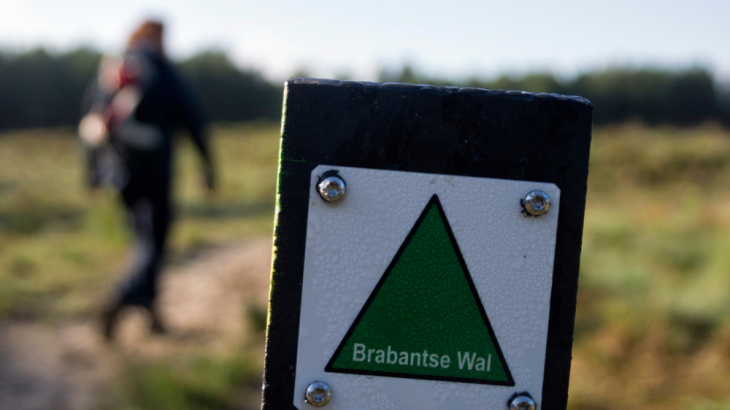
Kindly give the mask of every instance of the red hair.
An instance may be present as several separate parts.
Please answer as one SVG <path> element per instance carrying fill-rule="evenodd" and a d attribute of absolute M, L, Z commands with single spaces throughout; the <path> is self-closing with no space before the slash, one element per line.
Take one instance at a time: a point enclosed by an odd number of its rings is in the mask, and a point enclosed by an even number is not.
<path fill-rule="evenodd" d="M 153 48 L 163 54 L 163 34 L 164 26 L 162 22 L 154 20 L 146 20 L 133 32 L 128 41 L 127 46 L 129 50 L 140 46 Z"/>

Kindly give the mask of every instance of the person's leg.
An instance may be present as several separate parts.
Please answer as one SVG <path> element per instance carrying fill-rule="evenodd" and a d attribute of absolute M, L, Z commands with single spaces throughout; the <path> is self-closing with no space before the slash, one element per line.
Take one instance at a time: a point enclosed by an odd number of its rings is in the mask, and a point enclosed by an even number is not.
<path fill-rule="evenodd" d="M 164 330 L 153 305 L 157 294 L 157 281 L 162 265 L 171 216 L 167 190 L 162 189 L 156 193 L 148 195 L 133 195 L 128 191 L 123 193 L 123 198 L 128 215 L 131 228 L 134 234 L 134 243 L 132 251 L 131 268 L 126 280 L 121 285 L 118 296 L 111 302 L 105 310 L 103 318 L 105 335 L 111 338 L 118 314 L 124 306 L 134 305 L 146 308 L 152 315 L 152 331 L 160 332 Z"/>
<path fill-rule="evenodd" d="M 152 332 L 161 333 L 165 331 L 155 305 L 158 291 L 158 279 L 164 260 L 166 248 L 166 243 L 172 217 L 171 209 L 167 190 L 162 190 L 151 196 L 152 212 L 152 233 L 151 237 L 153 244 L 152 261 L 150 265 L 151 269 L 146 273 L 144 286 L 146 299 L 145 307 L 150 311 L 152 319 Z"/>
<path fill-rule="evenodd" d="M 126 280 L 121 286 L 121 302 L 126 305 L 135 305 L 149 308 L 156 293 L 156 279 L 161 259 L 161 250 L 157 247 L 158 242 L 155 237 L 155 209 L 152 198 L 146 197 L 138 197 L 128 205 L 128 209 L 132 229 L 134 233 L 134 243 L 132 251 L 131 268 Z"/>

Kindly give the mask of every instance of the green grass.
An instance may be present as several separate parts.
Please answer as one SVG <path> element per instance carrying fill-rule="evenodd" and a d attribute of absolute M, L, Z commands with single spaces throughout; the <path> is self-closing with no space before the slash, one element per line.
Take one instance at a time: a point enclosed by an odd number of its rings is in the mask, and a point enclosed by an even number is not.
<path fill-rule="evenodd" d="M 110 191 L 89 192 L 85 186 L 82 154 L 71 129 L 13 131 L 0 135 L 0 281 L 0 318 L 53 323 L 59 319 L 86 318 L 94 315 L 123 265 L 130 239 L 116 192 Z M 185 260 L 185 255 L 205 248 L 272 234 L 279 137 L 278 125 L 268 123 L 251 123 L 240 125 L 221 125 L 214 128 L 212 143 L 218 167 L 217 189 L 209 196 L 202 188 L 197 154 L 186 139 L 180 139 L 175 185 L 177 222 L 171 236 L 169 261 L 174 264 Z M 182 357 L 165 355 L 155 358 L 128 357 L 113 391 L 112 409 L 212 409 L 257 408 L 260 397 L 263 333 L 266 311 L 261 307 L 252 305 L 247 308 L 248 333 L 241 344 L 212 352 L 190 349 Z"/>
<path fill-rule="evenodd" d="M 164 410 L 188 410 L 240 409 L 243 404 L 249 408 L 257 408 L 260 401 L 261 383 L 261 374 L 260 361 L 252 360 L 249 354 L 228 354 L 222 357 L 212 357 L 208 355 L 201 355 L 191 359 L 187 358 L 181 362 L 158 361 L 136 362 L 131 366 L 120 384 L 121 391 L 118 393 L 129 408 Z"/>
<path fill-rule="evenodd" d="M 730 398 L 730 232 L 730 132 L 711 125 L 691 129 L 653 128 L 629 124 L 595 129 L 592 147 L 570 397 L 571 409 L 657 408 L 668 409 L 729 409 Z M 116 197 L 110 192 L 87 193 L 84 187 L 80 153 L 69 129 L 10 132 L 0 136 L 0 318 L 43 320 L 91 315 L 103 295 L 123 261 L 129 238 Z M 189 144 L 182 142 L 176 183 L 178 222 L 171 239 L 171 262 L 181 261 L 186 253 L 252 236 L 272 234 L 279 130 L 276 124 L 223 125 L 215 128 L 214 149 L 220 163 L 220 187 L 213 198 L 200 191 L 196 158 Z M 243 396 L 258 399 L 259 361 L 248 353 L 230 353 L 222 358 L 202 351 L 183 361 L 139 361 L 132 363 L 123 390 L 130 408 L 232 408 Z M 260 328 L 265 319 L 261 311 L 250 309 L 250 321 Z"/>
<path fill-rule="evenodd" d="M 114 192 L 89 192 L 84 185 L 84 169 L 80 150 L 70 130 L 55 129 L 12 132 L 0 135 L 0 281 L 0 318 L 29 318 L 41 320 L 90 315 L 100 303 L 95 295 L 102 296 L 123 263 L 130 236 L 124 225 L 123 212 Z M 170 245 L 172 263 L 187 252 L 252 236 L 270 235 L 272 231 L 277 162 L 278 130 L 276 124 L 253 123 L 244 125 L 215 127 L 213 147 L 218 163 L 218 187 L 212 196 L 205 195 L 198 172 L 198 159 L 186 139 L 180 141 L 180 158 L 176 165 L 179 171 L 175 181 L 177 197 L 177 219 Z"/>
<path fill-rule="evenodd" d="M 730 213 L 730 132 L 710 125 L 693 129 L 647 128 L 634 124 L 595 130 L 592 147 L 576 327 L 570 406 L 575 409 L 619 408 L 685 408 L 702 401 L 704 408 L 727 408 L 730 354 L 727 344 L 730 331 Z M 702 364 L 711 355 L 714 365 Z"/>
<path fill-rule="evenodd" d="M 667 321 L 666 326 L 688 322 L 718 328 L 730 319 L 730 300 L 725 292 L 730 288 L 730 194 L 727 188 L 730 181 L 730 134 L 723 130 L 707 127 L 693 130 L 659 129 L 648 130 L 637 126 L 625 126 L 620 128 L 598 129 L 592 150 L 580 285 L 583 290 L 596 293 L 590 307 L 599 317 L 604 316 L 607 322 L 624 322 L 638 332 L 659 320 Z"/>

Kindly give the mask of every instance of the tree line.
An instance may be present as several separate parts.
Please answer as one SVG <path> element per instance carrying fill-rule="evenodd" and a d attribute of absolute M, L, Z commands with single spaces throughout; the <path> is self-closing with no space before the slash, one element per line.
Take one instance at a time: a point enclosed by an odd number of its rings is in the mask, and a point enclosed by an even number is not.
<path fill-rule="evenodd" d="M 454 85 L 492 89 L 529 91 L 583 96 L 594 104 L 593 122 L 597 125 L 632 121 L 640 121 L 650 125 L 667 124 L 682 126 L 696 125 L 706 121 L 715 121 L 730 126 L 730 96 L 727 91 L 721 91 L 709 71 L 703 68 L 692 68 L 684 70 L 672 70 L 653 68 L 615 68 L 585 73 L 567 81 L 559 81 L 554 74 L 546 73 L 533 73 L 519 77 L 505 76 L 489 81 L 474 77 L 456 85 L 448 80 L 420 76 L 408 65 L 397 71 L 381 71 L 379 80 L 423 84 Z"/>
<path fill-rule="evenodd" d="M 503 76 L 493 80 L 474 78 L 458 83 L 447 79 L 431 78 L 417 74 L 413 68 L 407 65 L 396 71 L 381 70 L 379 81 L 443 85 L 454 85 L 494 89 L 531 91 L 583 96 L 594 103 L 594 123 L 604 124 L 635 120 L 651 124 L 693 125 L 706 121 L 715 121 L 730 125 L 730 111 L 722 103 L 728 101 L 727 95 L 719 91 L 715 79 L 706 69 L 698 68 L 683 70 L 643 69 L 610 69 L 585 73 L 564 82 L 549 73 L 530 74 L 519 77 Z M 101 54 L 93 50 L 83 48 L 62 54 L 52 54 L 40 49 L 17 54 L 0 52 L 0 130 L 5 129 L 76 125 L 80 115 L 79 109 L 85 89 L 96 72 Z M 238 68 L 223 52 L 207 51 L 175 64 L 201 100 L 201 104 L 211 121 L 242 121 L 256 119 L 279 120 L 281 114 L 282 84 L 273 84 L 262 77 L 257 71 Z"/>
<path fill-rule="evenodd" d="M 86 89 L 96 74 L 101 54 L 93 50 L 83 48 L 63 54 L 51 54 L 42 49 L 38 49 L 19 54 L 0 53 L 0 130 L 5 129 L 75 125 L 81 116 L 80 107 Z M 200 104 L 210 121 L 240 121 L 256 119 L 280 119 L 283 85 L 269 83 L 256 71 L 239 69 L 221 52 L 207 51 L 175 64 L 200 100 Z"/>

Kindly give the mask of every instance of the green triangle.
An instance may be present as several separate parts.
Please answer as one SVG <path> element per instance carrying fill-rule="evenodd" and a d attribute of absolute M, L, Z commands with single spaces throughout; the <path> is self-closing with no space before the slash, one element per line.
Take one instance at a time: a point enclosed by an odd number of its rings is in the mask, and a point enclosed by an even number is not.
<path fill-rule="evenodd" d="M 324 370 L 330 372 L 513 386 L 514 382 L 464 260 L 437 195 L 433 195 Z"/>

